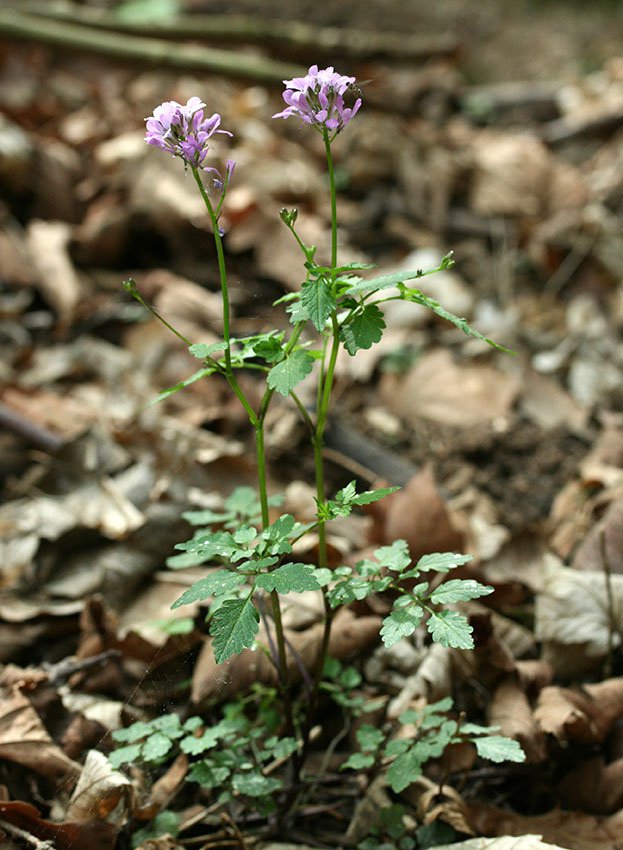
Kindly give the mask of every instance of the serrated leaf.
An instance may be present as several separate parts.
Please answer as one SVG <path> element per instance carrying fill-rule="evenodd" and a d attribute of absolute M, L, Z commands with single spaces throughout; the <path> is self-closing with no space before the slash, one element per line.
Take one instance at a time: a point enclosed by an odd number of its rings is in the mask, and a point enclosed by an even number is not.
<path fill-rule="evenodd" d="M 483 596 L 488 595 L 494 591 L 493 587 L 484 585 L 474 580 L 468 579 L 464 580 L 458 579 L 453 579 L 445 582 L 436 588 L 430 596 L 430 601 L 435 604 L 449 604 L 464 601 L 469 601 Z"/>
<path fill-rule="evenodd" d="M 260 773 L 239 773 L 233 776 L 232 784 L 234 788 L 238 793 L 251 797 L 259 797 L 271 794 L 282 787 L 281 781 L 277 778 L 264 776 Z"/>
<path fill-rule="evenodd" d="M 185 753 L 191 755 L 197 755 L 215 747 L 220 739 L 219 729 L 208 729 L 199 737 L 193 736 L 189 736 L 183 739 L 180 744 L 180 749 Z"/>
<path fill-rule="evenodd" d="M 411 635 L 417 629 L 421 622 L 424 614 L 423 609 L 416 605 L 405 608 L 400 608 L 391 612 L 384 620 L 380 634 L 384 645 L 389 648 L 397 643 L 403 638 Z"/>
<path fill-rule="evenodd" d="M 360 294 L 364 292 L 371 293 L 398 286 L 399 284 L 409 280 L 414 280 L 435 273 L 442 270 L 438 267 L 432 270 L 425 271 L 421 269 L 400 272 L 387 275 L 383 275 L 369 280 L 364 280 L 356 283 L 347 290 L 347 294 Z"/>
<path fill-rule="evenodd" d="M 212 354 L 220 351 L 224 351 L 227 347 L 227 343 L 222 340 L 215 343 L 209 344 L 204 344 L 200 343 L 189 346 L 188 350 L 193 356 L 199 359 L 205 359 Z M 230 345 L 238 341 L 235 339 L 230 339 Z"/>
<path fill-rule="evenodd" d="M 356 735 L 357 741 L 360 747 L 363 752 L 376 752 L 385 738 L 384 732 L 376 727 L 369 724 L 362 724 L 357 730 Z"/>
<path fill-rule="evenodd" d="M 420 558 L 415 566 L 415 571 L 419 572 L 434 571 L 444 573 L 459 566 L 461 566 L 471 561 L 474 556 L 447 552 L 442 553 L 432 553 L 425 555 Z"/>
<path fill-rule="evenodd" d="M 380 341 L 386 325 L 382 311 L 374 303 L 365 306 L 361 312 L 355 313 L 350 321 L 341 327 L 340 336 L 349 354 L 353 357 L 359 349 L 368 350 L 374 344 Z"/>
<path fill-rule="evenodd" d="M 204 554 L 203 552 L 186 552 L 168 557 L 165 562 L 168 567 L 172 569 L 183 569 L 188 567 L 201 565 L 212 559 L 212 555 L 210 553 Z"/>
<path fill-rule="evenodd" d="M 138 721 L 125 728 L 112 731 L 112 739 L 119 742 L 134 742 L 142 740 L 153 731 L 153 724 L 143 721 Z"/>
<path fill-rule="evenodd" d="M 139 760 L 141 755 L 142 745 L 140 744 L 133 744 L 118 748 L 109 754 L 108 759 L 112 767 L 116 769 L 123 765 L 135 762 Z"/>
<path fill-rule="evenodd" d="M 301 291 L 301 303 L 309 318 L 320 333 L 323 330 L 327 320 L 336 307 L 336 302 L 332 292 L 331 284 L 326 278 L 312 279 L 303 285 Z"/>
<path fill-rule="evenodd" d="M 444 647 L 448 647 L 464 649 L 473 649 L 474 645 L 472 634 L 473 630 L 465 617 L 455 610 L 443 610 L 445 611 L 431 613 L 427 623 L 427 628 L 435 642 Z"/>
<path fill-rule="evenodd" d="M 196 782 L 206 788 L 213 788 L 221 786 L 229 776 L 231 772 L 230 768 L 223 766 L 217 766 L 212 761 L 207 760 L 192 764 L 188 776 L 189 781 Z"/>
<path fill-rule="evenodd" d="M 255 586 L 269 592 L 276 591 L 280 594 L 287 594 L 291 592 L 301 592 L 321 589 L 314 571 L 314 567 L 308 564 L 300 563 L 287 563 L 268 573 L 264 573 L 256 577 Z"/>
<path fill-rule="evenodd" d="M 307 352 L 299 349 L 290 354 L 287 358 L 276 365 L 268 372 L 267 379 L 268 385 L 271 389 L 275 390 L 285 397 L 311 372 L 314 364 L 314 358 Z"/>
<path fill-rule="evenodd" d="M 142 745 L 142 756 L 145 761 L 157 761 L 164 757 L 172 748 L 172 741 L 168 736 L 158 731 L 149 736 Z"/>
<path fill-rule="evenodd" d="M 498 763 L 508 761 L 520 763 L 526 761 L 526 755 L 518 742 L 505 736 L 494 735 L 481 738 L 475 738 L 473 741 L 476 747 L 479 756 L 485 759 Z"/>
<path fill-rule="evenodd" d="M 228 570 L 220 570 L 196 582 L 181 595 L 171 606 L 172 609 L 196 602 L 205 600 L 213 596 L 223 595 L 230 592 L 244 582 L 244 576 Z"/>
<path fill-rule="evenodd" d="M 298 292 L 295 297 L 296 299 L 286 307 L 286 311 L 290 316 L 290 322 L 293 324 L 310 320 L 306 309 L 301 302 Z"/>
<path fill-rule="evenodd" d="M 216 662 L 220 664 L 232 655 L 240 653 L 244 649 L 252 646 L 259 629 L 259 614 L 250 597 L 246 599 L 225 600 L 221 606 L 214 614 L 210 623 L 210 633 L 212 637 L 212 646 Z"/>
<path fill-rule="evenodd" d="M 283 348 L 279 339 L 274 336 L 270 336 L 253 343 L 252 347 L 255 354 L 264 360 L 268 363 L 275 363 L 281 359 L 283 352 Z"/>
<path fill-rule="evenodd" d="M 388 783 L 391 789 L 396 793 L 400 793 L 416 780 L 422 773 L 422 759 L 414 747 L 401 755 L 393 762 L 388 771 L 386 777 Z"/>
<path fill-rule="evenodd" d="M 441 318 L 453 324 L 466 335 L 480 340 L 492 347 L 506 353 L 514 354 L 515 352 L 497 343 L 470 326 L 465 318 L 459 317 L 444 308 L 435 300 L 427 296 L 419 290 L 405 288 L 400 291 L 406 300 L 419 304 L 427 308 Z"/>
<path fill-rule="evenodd" d="M 359 506 L 367 505 L 377 501 L 401 489 L 399 486 L 393 486 L 395 487 L 379 488 L 374 490 L 366 491 L 355 495 L 351 500 L 351 504 Z"/>
<path fill-rule="evenodd" d="M 375 755 L 358 752 L 350 755 L 348 759 L 340 766 L 340 770 L 350 769 L 357 770 L 366 769 L 372 767 L 375 762 Z"/>
<path fill-rule="evenodd" d="M 386 567 L 393 572 L 401 572 L 412 563 L 407 542 L 402 539 L 398 539 L 388 546 L 380 547 L 374 551 L 374 555 L 382 566 Z"/>

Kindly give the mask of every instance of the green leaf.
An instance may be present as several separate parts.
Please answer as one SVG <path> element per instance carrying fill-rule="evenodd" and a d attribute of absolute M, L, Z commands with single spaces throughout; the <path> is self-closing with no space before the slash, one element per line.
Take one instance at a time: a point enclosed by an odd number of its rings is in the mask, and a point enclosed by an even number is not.
<path fill-rule="evenodd" d="M 445 611 L 431 613 L 427 623 L 427 627 L 434 641 L 445 647 L 450 647 L 464 649 L 473 649 L 474 645 L 472 634 L 473 630 L 464 616 L 453 610 L 443 610 Z"/>
<path fill-rule="evenodd" d="M 268 363 L 275 363 L 281 359 L 283 354 L 283 349 L 280 339 L 272 335 L 253 343 L 252 347 L 255 354 L 264 360 Z"/>
<path fill-rule="evenodd" d="M 372 345 L 380 341 L 386 325 L 382 311 L 375 304 L 368 304 L 359 312 L 355 313 L 349 322 L 341 327 L 340 336 L 349 354 L 353 357 L 359 349 L 370 349 Z"/>
<path fill-rule="evenodd" d="M 388 648 L 398 643 L 401 639 L 410 635 L 417 629 L 421 622 L 424 614 L 423 609 L 416 605 L 411 605 L 410 607 L 394 610 L 385 619 L 380 633 L 384 644 Z"/>
<path fill-rule="evenodd" d="M 340 767 L 341 770 L 350 769 L 358 770 L 370 768 L 375 764 L 375 756 L 372 754 L 366 754 L 359 752 L 350 755 L 348 759 Z"/>
<path fill-rule="evenodd" d="M 142 747 L 142 756 L 145 761 L 158 761 L 166 755 L 172 747 L 172 742 L 170 738 L 161 732 L 155 732 L 147 738 Z"/>
<path fill-rule="evenodd" d="M 195 552 L 186 552 L 168 557 L 165 562 L 168 567 L 172 569 L 183 569 L 192 566 L 198 566 L 212 559 L 211 553 Z"/>
<path fill-rule="evenodd" d="M 157 814 L 147 827 L 135 831 L 132 835 L 132 848 L 136 849 L 147 843 L 148 839 L 157 839 L 166 834 L 175 836 L 179 833 L 180 818 L 178 814 L 171 811 L 165 810 Z"/>
<path fill-rule="evenodd" d="M 272 794 L 283 786 L 279 779 L 272 777 L 266 777 L 259 773 L 254 773 L 244 773 L 234 775 L 232 782 L 235 791 L 246 796 L 253 797 L 260 797 Z"/>
<path fill-rule="evenodd" d="M 224 351 L 227 347 L 227 343 L 222 340 L 215 343 L 209 344 L 200 343 L 191 345 L 188 349 L 191 354 L 195 357 L 202 360 L 207 358 L 214 353 Z M 237 339 L 230 339 L 230 344 L 236 343 Z"/>
<path fill-rule="evenodd" d="M 448 604 L 463 601 L 467 601 L 487 595 L 494 591 L 494 587 L 486 586 L 474 580 L 468 579 L 466 580 L 456 579 L 445 582 L 436 588 L 430 596 L 430 601 L 435 604 Z"/>
<path fill-rule="evenodd" d="M 142 747 L 142 744 L 132 744 L 123 747 L 117 748 L 109 754 L 108 759 L 112 767 L 116 769 L 125 764 L 136 762 L 140 759 Z"/>
<path fill-rule="evenodd" d="M 336 302 L 332 292 L 332 287 L 330 281 L 322 277 L 317 279 L 311 280 L 303 284 L 301 291 L 301 303 L 311 321 L 319 332 L 323 330 L 327 320 L 336 307 Z"/>
<path fill-rule="evenodd" d="M 485 759 L 498 763 L 508 761 L 520 763 L 526 761 L 526 755 L 518 742 L 505 736 L 494 735 L 487 737 L 474 739 L 473 743 L 475 744 L 479 756 Z"/>
<path fill-rule="evenodd" d="M 290 316 L 290 323 L 295 324 L 309 320 L 309 316 L 307 310 L 302 303 L 300 297 L 297 292 L 294 300 L 286 306 L 286 311 Z"/>
<path fill-rule="evenodd" d="M 185 753 L 191 755 L 197 755 L 215 747 L 222 736 L 222 731 L 217 727 L 211 729 L 207 729 L 200 737 L 193 736 L 189 736 L 183 739 L 180 744 L 180 749 Z"/>
<path fill-rule="evenodd" d="M 244 649 L 252 646 L 259 629 L 259 614 L 252 602 L 251 597 L 244 599 L 225 600 L 221 606 L 214 614 L 210 623 L 210 633 L 213 639 L 212 646 L 216 661 L 218 665 L 231 656 L 239 653 Z"/>
<path fill-rule="evenodd" d="M 216 765 L 210 760 L 204 760 L 192 765 L 188 775 L 189 781 L 196 782 L 206 788 L 213 788 L 221 786 L 227 779 L 231 772 L 230 768 Z"/>
<path fill-rule="evenodd" d="M 433 553 L 422 556 L 418 561 L 414 570 L 415 575 L 420 572 L 433 571 L 444 573 L 459 566 L 461 566 L 471 561 L 474 556 L 445 552 L 443 553 Z"/>
<path fill-rule="evenodd" d="M 255 581 L 255 587 L 260 588 L 268 592 L 276 591 L 280 594 L 287 594 L 291 592 L 301 592 L 321 589 L 315 574 L 314 567 L 308 564 L 300 563 L 287 563 L 270 572 L 258 575 Z"/>
<path fill-rule="evenodd" d="M 138 721 L 125 728 L 112 731 L 112 738 L 117 742 L 127 742 L 131 743 L 142 740 L 153 731 L 153 724 L 143 721 Z"/>
<path fill-rule="evenodd" d="M 364 280 L 356 283 L 347 290 L 347 295 L 360 294 L 366 292 L 372 293 L 397 286 L 405 281 L 416 279 L 441 271 L 441 266 L 434 269 L 426 271 L 421 269 L 410 271 L 405 271 L 381 276 L 368 280 Z"/>
<path fill-rule="evenodd" d="M 300 349 L 295 351 L 284 360 L 273 367 L 268 374 L 267 379 L 268 385 L 271 389 L 275 390 L 285 397 L 311 372 L 314 364 L 314 358 L 307 352 Z"/>
<path fill-rule="evenodd" d="M 208 366 L 197 371 L 187 378 L 179 383 L 159 392 L 158 396 L 149 403 L 149 405 L 156 404 L 166 399 L 175 393 L 189 386 L 199 380 L 214 373 L 218 369 L 213 366 Z"/>
<path fill-rule="evenodd" d="M 377 501 L 401 489 L 400 487 L 396 486 L 392 487 L 380 488 L 374 490 L 366 491 L 355 495 L 351 500 L 351 504 L 359 506 L 367 505 Z"/>
<path fill-rule="evenodd" d="M 295 529 L 296 523 L 293 516 L 289 514 L 284 514 L 262 532 L 261 541 L 256 551 L 259 556 L 285 554 L 291 552 L 290 538 L 293 534 Z"/>
<path fill-rule="evenodd" d="M 401 755 L 393 762 L 388 771 L 386 777 L 388 783 L 391 789 L 396 793 L 400 793 L 416 780 L 422 773 L 422 765 L 425 760 L 418 752 L 414 746 L 405 753 Z"/>
<path fill-rule="evenodd" d="M 356 733 L 357 742 L 363 752 L 376 752 L 385 739 L 384 733 L 376 727 L 369 724 L 362 724 L 358 729 Z"/>
<path fill-rule="evenodd" d="M 411 564 L 411 559 L 407 542 L 403 539 L 399 539 L 394 541 L 391 545 L 380 547 L 375 550 L 374 555 L 381 565 L 394 572 L 400 573 Z"/>
<path fill-rule="evenodd" d="M 515 352 L 495 342 L 470 326 L 465 318 L 459 317 L 445 309 L 435 300 L 427 296 L 417 289 L 411 289 L 403 286 L 399 287 L 401 295 L 405 300 L 422 305 L 430 310 L 441 318 L 453 324 L 466 335 L 472 337 L 479 339 L 495 349 L 508 353 L 514 354 Z"/>
<path fill-rule="evenodd" d="M 244 576 L 228 570 L 219 570 L 197 581 L 180 596 L 170 607 L 173 609 L 196 602 L 205 600 L 213 596 L 223 595 L 230 592 L 244 582 Z"/>

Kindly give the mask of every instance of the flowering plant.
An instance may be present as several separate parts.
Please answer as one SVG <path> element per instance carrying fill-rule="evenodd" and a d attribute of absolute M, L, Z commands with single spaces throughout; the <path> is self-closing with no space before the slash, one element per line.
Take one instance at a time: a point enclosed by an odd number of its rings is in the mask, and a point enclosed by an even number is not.
<path fill-rule="evenodd" d="M 328 657 L 334 612 L 340 607 L 383 591 L 395 600 L 380 632 L 387 647 L 425 627 L 431 639 L 446 647 L 472 648 L 472 629 L 463 613 L 450 606 L 489 594 L 494 590 L 473 580 L 453 579 L 435 583 L 429 580 L 430 573 L 445 575 L 471 558 L 460 553 L 431 553 L 412 563 L 406 542 L 399 540 L 375 550 L 374 557 L 331 571 L 327 555 L 326 525 L 333 520 L 380 499 L 397 489 L 392 487 L 358 492 L 355 480 L 328 498 L 325 483 L 323 448 L 338 354 L 343 347 L 350 357 L 380 341 L 385 325 L 381 304 L 395 299 L 421 304 L 471 336 L 501 348 L 417 289 L 404 283 L 453 266 L 451 254 L 444 257 L 437 268 L 365 278 L 358 273 L 370 266 L 338 263 L 337 199 L 332 143 L 360 111 L 361 97 L 347 105 L 355 79 L 312 65 L 305 76 L 285 81 L 284 108 L 275 118 L 297 117 L 323 137 L 327 164 L 331 218 L 331 255 L 317 263 L 315 247 L 305 244 L 296 229 L 297 210 L 280 210 L 280 217 L 301 250 L 305 276 L 300 291 L 285 298 L 292 328 L 289 333 L 274 331 L 242 338 L 231 337 L 229 295 L 225 252 L 219 218 L 235 163 L 228 161 L 224 175 L 205 165 L 215 133 L 223 133 L 219 114 L 204 118 L 205 103 L 193 96 L 184 106 L 173 101 L 161 104 L 147 120 L 146 142 L 180 158 L 195 180 L 209 217 L 216 250 L 222 300 L 223 340 L 213 344 L 184 342 L 202 365 L 185 383 L 164 392 L 164 396 L 206 375 L 221 374 L 243 407 L 256 437 L 257 493 L 238 489 L 227 499 L 223 512 L 203 511 L 188 516 L 200 528 L 169 562 L 172 567 L 203 564 L 220 565 L 183 592 L 173 608 L 200 601 L 209 605 L 208 622 L 216 662 L 221 663 L 257 643 L 261 613 L 267 628 L 267 652 L 276 668 L 283 744 L 280 750 L 288 767 L 281 779 L 264 775 L 261 759 L 243 760 L 234 768 L 208 753 L 220 740 L 212 728 L 197 739 L 198 717 L 182 728 L 177 724 L 171 741 L 182 739 L 182 751 L 203 756 L 193 774 L 214 778 L 216 770 L 224 778 L 235 774 L 234 791 L 256 797 L 265 794 L 279 799 L 278 822 L 283 825 L 291 816 L 297 797 L 322 688 L 327 688 L 342 706 L 358 713 L 367 709 L 343 692 L 354 680 L 334 671 L 334 683 L 328 687 L 324 677 L 332 675 Z M 275 392 L 294 402 L 308 430 L 315 466 L 316 518 L 304 525 L 288 513 L 271 522 L 267 484 L 265 422 Z M 324 631 L 312 667 L 304 671 L 304 684 L 299 699 L 290 676 L 292 664 L 303 666 L 287 642 L 282 621 L 281 596 L 318 590 L 324 602 Z M 380 770 L 393 762 L 387 778 L 395 791 L 407 787 L 420 772 L 422 760 L 413 748 L 385 745 L 392 724 L 382 734 L 364 735 L 361 758 L 350 758 L 346 767 Z M 152 734 L 163 735 L 161 721 L 155 732 L 143 724 L 137 732 L 124 731 L 119 740 L 132 741 L 129 758 L 117 758 L 116 764 L 152 753 Z M 255 407 L 237 379 L 236 372 L 251 365 L 266 381 L 260 404 Z M 296 561 L 292 544 L 312 531 L 318 536 L 317 564 Z M 468 734 L 461 725 L 440 718 L 444 741 L 426 752 L 437 752 Z M 297 385 L 310 374 L 315 377 L 315 410 L 309 411 L 297 394 Z M 517 761 L 524 757 L 516 743 L 502 740 L 488 750 Z M 239 735 L 247 722 L 238 717 L 239 727 L 223 726 L 223 741 Z M 204 180 L 209 173 L 219 193 L 217 202 Z M 267 758 L 274 758 L 274 740 L 266 735 Z M 125 287 L 145 304 L 133 280 Z M 479 727 L 475 735 L 487 738 L 492 731 Z M 255 785 L 247 775 L 255 770 Z"/>

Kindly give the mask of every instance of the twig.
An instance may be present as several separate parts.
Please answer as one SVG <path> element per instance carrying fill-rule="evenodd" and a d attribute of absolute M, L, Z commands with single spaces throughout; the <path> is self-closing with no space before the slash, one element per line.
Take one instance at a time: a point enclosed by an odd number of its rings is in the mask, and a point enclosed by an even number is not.
<path fill-rule="evenodd" d="M 442 35 L 428 36 L 414 36 L 403 33 L 360 30 L 349 28 L 347 38 L 342 28 L 319 26 L 300 21 L 274 19 L 250 15 L 232 14 L 225 15 L 213 14 L 180 15 L 158 22 L 128 21 L 108 12 L 70 3 L 59 6 L 37 0 L 27 2 L 21 1 L 19 8 L 52 20 L 81 23 L 90 27 L 140 35 L 155 36 L 164 39 L 204 39 L 235 44 L 244 43 L 266 46 L 283 53 L 338 54 L 340 58 L 408 60 L 421 63 L 431 58 L 453 56 L 458 51 L 458 41 L 454 38 Z"/>
<path fill-rule="evenodd" d="M 174 43 L 161 38 L 151 38 L 108 31 L 80 24 L 57 21 L 44 17 L 21 12 L 13 8 L 0 9 L 0 36 L 29 41 L 33 41 L 69 49 L 99 54 L 164 68 L 206 71 L 230 77 L 280 84 L 283 79 L 299 75 L 305 71 L 300 66 L 253 55 L 190 44 Z"/>
<path fill-rule="evenodd" d="M 28 419 L 0 401 L 0 425 L 24 438 L 37 447 L 45 452 L 54 453 L 60 450 L 66 441 L 62 437 L 50 430 Z"/>
<path fill-rule="evenodd" d="M 48 680 L 51 685 L 56 686 L 65 681 L 75 673 L 83 671 L 99 665 L 103 665 L 108 660 L 121 657 L 122 653 L 116 649 L 111 649 L 104 652 L 83 659 L 70 656 L 55 664 L 48 664 L 44 663 L 42 667 L 48 674 Z"/>
<path fill-rule="evenodd" d="M 0 829 L 17 838 L 19 838 L 31 845 L 37 850 L 56 850 L 54 842 L 50 840 L 42 840 L 28 832 L 0 818 Z"/>

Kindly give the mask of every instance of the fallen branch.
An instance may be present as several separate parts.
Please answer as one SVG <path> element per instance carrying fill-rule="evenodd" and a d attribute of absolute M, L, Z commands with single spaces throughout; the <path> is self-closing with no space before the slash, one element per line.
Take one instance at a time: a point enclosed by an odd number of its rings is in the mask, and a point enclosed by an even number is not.
<path fill-rule="evenodd" d="M 349 28 L 347 33 L 339 27 L 321 27 L 299 21 L 264 18 L 257 16 L 235 14 L 225 15 L 212 14 L 180 15 L 165 20 L 146 22 L 125 20 L 116 14 L 71 3 L 58 6 L 37 0 L 20 3 L 19 8 L 51 20 L 80 23 L 90 27 L 165 39 L 206 39 L 212 41 L 261 45 L 285 53 L 336 54 L 341 58 L 405 60 L 418 62 L 455 55 L 458 49 L 457 39 L 447 36 L 412 36 L 401 33 L 360 30 Z"/>
<path fill-rule="evenodd" d="M 191 44 L 172 43 L 166 40 L 111 32 L 80 24 L 58 21 L 8 8 L 0 9 L 0 36 L 21 40 L 38 42 L 69 49 L 99 54 L 165 68 L 210 72 L 230 77 L 280 84 L 283 79 L 299 75 L 306 72 L 299 66 L 254 55 L 237 53 Z"/>

